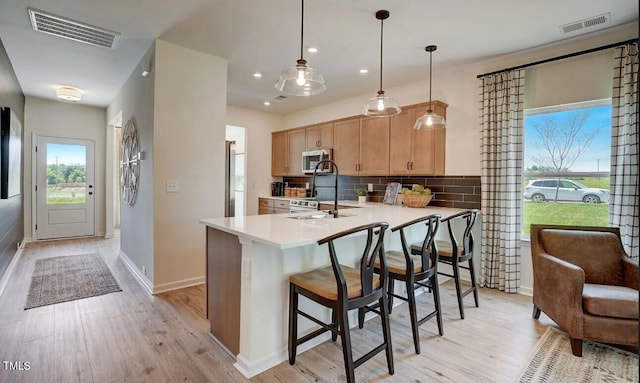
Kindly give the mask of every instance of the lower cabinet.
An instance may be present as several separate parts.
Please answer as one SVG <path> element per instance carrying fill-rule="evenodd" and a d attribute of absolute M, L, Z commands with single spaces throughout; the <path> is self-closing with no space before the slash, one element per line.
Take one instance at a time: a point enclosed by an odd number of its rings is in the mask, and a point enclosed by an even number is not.
<path fill-rule="evenodd" d="M 259 200 L 259 215 L 270 214 L 289 213 L 289 204 L 290 200 L 279 199 L 265 198 L 260 197 Z"/>

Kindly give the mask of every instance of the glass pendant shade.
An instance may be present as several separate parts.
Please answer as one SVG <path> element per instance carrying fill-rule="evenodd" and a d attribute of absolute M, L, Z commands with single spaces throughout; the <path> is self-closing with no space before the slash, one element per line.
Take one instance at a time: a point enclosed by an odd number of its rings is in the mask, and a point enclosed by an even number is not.
<path fill-rule="evenodd" d="M 446 123 L 444 117 L 441 116 L 435 113 L 431 110 L 428 110 L 425 114 L 419 117 L 416 121 L 414 125 L 414 129 L 419 130 L 424 130 L 446 128 Z"/>
<path fill-rule="evenodd" d="M 384 95 L 384 91 L 379 91 L 377 95 L 369 99 L 363 110 L 363 115 L 374 117 L 381 117 L 397 115 L 402 111 L 397 101 L 393 98 L 387 97 Z"/>
<path fill-rule="evenodd" d="M 295 67 L 288 68 L 282 71 L 280 77 L 275 84 L 275 88 L 284 94 L 296 96 L 310 96 L 322 93 L 326 90 L 326 86 L 323 76 L 315 69 L 307 66 L 307 62 L 303 57 L 304 25 L 304 0 L 301 0 L 301 27 L 300 50 L 300 56 Z"/>
<path fill-rule="evenodd" d="M 327 89 L 322 74 L 317 70 L 306 65 L 306 60 L 300 59 L 295 67 L 291 67 L 283 70 L 275 86 L 278 91 L 291 95 L 300 96 L 310 96 L 322 93 Z"/>
<path fill-rule="evenodd" d="M 445 118 L 433 112 L 432 107 L 432 97 L 431 93 L 432 83 L 432 54 L 438 47 L 434 45 L 428 45 L 424 50 L 430 53 L 429 70 L 429 108 L 425 114 L 419 117 L 416 121 L 414 125 L 414 129 L 419 130 L 430 130 L 441 129 L 446 128 Z"/>
<path fill-rule="evenodd" d="M 401 109 L 397 101 L 393 98 L 387 97 L 382 87 L 382 62 L 383 54 L 382 56 L 383 48 L 383 21 L 389 17 L 389 12 L 386 10 L 380 10 L 375 13 L 376 19 L 381 21 L 380 46 L 380 77 L 379 81 L 380 85 L 380 89 L 374 97 L 370 98 L 364 107 L 362 114 L 367 116 L 376 117 L 382 117 L 400 114 Z"/>

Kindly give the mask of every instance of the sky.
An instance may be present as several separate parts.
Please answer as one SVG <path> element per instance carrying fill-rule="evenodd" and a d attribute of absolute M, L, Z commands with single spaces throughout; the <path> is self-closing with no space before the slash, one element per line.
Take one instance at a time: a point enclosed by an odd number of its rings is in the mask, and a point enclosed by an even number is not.
<path fill-rule="evenodd" d="M 574 164 L 569 170 L 577 172 L 604 171 L 610 171 L 611 125 L 611 105 L 604 105 L 578 109 L 531 115 L 525 115 L 524 124 L 525 130 L 524 153 L 524 169 L 526 170 L 535 164 L 531 156 L 537 156 L 548 155 L 546 151 L 536 145 L 538 138 L 538 134 L 536 130 L 531 128 L 536 122 L 540 122 L 543 117 L 548 116 L 552 117 L 561 121 L 570 118 L 576 113 L 578 113 L 586 109 L 590 111 L 590 116 L 582 129 L 585 132 L 592 132 L 599 127 L 601 127 L 599 134 L 591 143 L 587 151 L 578 158 Z"/>
<path fill-rule="evenodd" d="M 73 164 L 84 164 L 86 161 L 86 147 L 82 145 L 56 144 L 52 143 L 47 143 L 47 164 L 56 164 L 56 156 L 58 164 L 64 164 L 68 165 Z"/>

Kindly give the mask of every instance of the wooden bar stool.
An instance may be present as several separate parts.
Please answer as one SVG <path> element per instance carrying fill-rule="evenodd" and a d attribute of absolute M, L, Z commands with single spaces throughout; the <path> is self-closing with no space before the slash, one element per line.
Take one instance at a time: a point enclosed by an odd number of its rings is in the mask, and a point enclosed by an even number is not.
<path fill-rule="evenodd" d="M 441 220 L 442 223 L 446 222 L 449 235 L 449 241 L 444 241 L 436 240 L 436 244 L 439 254 L 439 262 L 451 265 L 454 274 L 445 273 L 439 270 L 438 274 L 454 278 L 460 315 L 461 319 L 464 319 L 464 309 L 463 298 L 473 292 L 475 306 L 479 307 L 477 290 L 473 260 L 473 254 L 474 240 L 472 229 L 477 217 L 478 209 L 471 209 L 454 215 Z M 465 221 L 465 227 L 462 238 L 462 244 L 459 243 L 452 227 L 452 221 L 459 219 Z M 464 291 L 461 290 L 459 268 L 470 271 L 471 287 Z M 415 244 L 411 246 L 412 254 L 419 254 L 421 250 L 421 244 Z M 468 262 L 468 266 L 463 266 L 462 262 Z"/>
<path fill-rule="evenodd" d="M 388 295 L 389 313 L 391 313 L 394 297 L 408 302 L 415 350 L 416 354 L 420 354 L 420 343 L 419 326 L 436 316 L 439 334 L 443 336 L 443 330 L 438 281 L 437 280 L 438 251 L 434 240 L 440 224 L 441 215 L 435 214 L 417 219 L 392 228 L 392 232 L 399 231 L 403 251 L 386 251 L 386 255 L 389 273 Z M 418 321 L 415 294 L 415 288 L 425 287 L 432 291 L 435 309 Z M 423 242 L 419 245 L 420 253 L 416 255 L 411 254 L 411 247 L 407 242 L 405 230 L 423 224 L 427 227 Z M 394 294 L 394 280 L 401 281 L 405 283 L 407 293 L 406 297 Z M 359 311 L 359 324 L 362 325 L 365 312 L 371 309 L 366 308 Z"/>
<path fill-rule="evenodd" d="M 295 363 L 297 346 L 327 331 L 332 332 L 332 340 L 336 341 L 338 334 L 341 338 L 347 382 L 351 383 L 355 382 L 354 369 L 380 352 L 385 350 L 389 374 L 394 375 L 392 349 L 387 304 L 386 290 L 388 273 L 383 244 L 384 233 L 389 226 L 385 221 L 356 227 L 319 240 L 318 244 L 328 244 L 331 266 L 290 276 L 289 334 L 288 345 L 290 365 Z M 353 359 L 348 318 L 348 311 L 361 308 L 374 302 L 379 302 L 383 337 L 383 343 L 355 361 Z M 366 232 L 366 236 L 350 238 L 351 242 L 362 238 L 363 250 L 358 269 L 339 264 L 334 242 L 341 238 L 358 232 Z M 298 306 L 299 294 L 332 310 L 332 323 L 325 323 L 300 310 Z M 297 328 L 298 313 L 322 327 L 298 339 Z M 377 261 L 380 266 L 380 273 L 374 274 L 374 265 Z"/>

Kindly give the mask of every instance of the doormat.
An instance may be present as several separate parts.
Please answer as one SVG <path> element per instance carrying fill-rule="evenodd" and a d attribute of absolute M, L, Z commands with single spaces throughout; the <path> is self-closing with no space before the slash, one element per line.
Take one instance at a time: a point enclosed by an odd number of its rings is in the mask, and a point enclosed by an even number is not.
<path fill-rule="evenodd" d="M 577 357 L 572 354 L 569 338 L 567 334 L 553 327 L 548 327 L 546 331 L 536 344 L 534 349 L 531 353 L 527 362 L 516 382 L 523 383 L 535 382 L 572 383 L 576 382 L 591 383 L 638 382 L 639 364 L 638 355 L 603 344 L 589 341 L 583 341 L 583 357 Z"/>
<path fill-rule="evenodd" d="M 25 310 L 37 307 L 43 306 L 122 291 L 108 267 L 97 252 L 90 254 L 52 257 L 44 259 L 36 260 L 35 267 L 26 303 Z"/>

